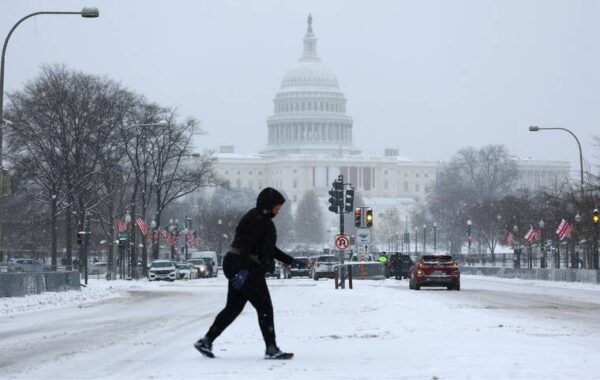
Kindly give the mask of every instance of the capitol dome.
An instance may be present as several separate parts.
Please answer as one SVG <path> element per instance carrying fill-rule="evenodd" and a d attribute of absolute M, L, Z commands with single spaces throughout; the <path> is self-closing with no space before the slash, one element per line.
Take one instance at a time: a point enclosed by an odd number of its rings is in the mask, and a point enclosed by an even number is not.
<path fill-rule="evenodd" d="M 274 114 L 268 118 L 268 145 L 265 152 L 282 154 L 289 153 L 348 153 L 352 151 L 352 118 L 346 115 L 346 99 L 340 88 L 337 78 L 333 71 L 321 62 L 316 50 L 317 41 L 312 29 L 312 18 L 309 14 L 307 31 L 303 40 L 304 47 L 303 53 L 296 66 L 286 72 L 282 80 L 280 88 L 274 99 Z"/>

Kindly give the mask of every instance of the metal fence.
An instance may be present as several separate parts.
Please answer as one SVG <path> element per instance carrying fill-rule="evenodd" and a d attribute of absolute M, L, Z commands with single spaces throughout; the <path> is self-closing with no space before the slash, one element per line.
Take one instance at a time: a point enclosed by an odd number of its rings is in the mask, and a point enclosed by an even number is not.
<path fill-rule="evenodd" d="M 600 284 L 600 271 L 591 269 L 553 268 L 538 268 L 526 269 L 494 267 L 473 267 L 461 267 L 461 274 L 467 274 L 493 276 L 505 278 L 512 278 L 555 281 L 576 282 Z"/>
<path fill-rule="evenodd" d="M 353 280 L 369 279 L 373 279 L 380 280 L 385 279 L 385 267 L 383 263 L 377 262 L 348 262 L 343 264 L 346 268 L 346 272 L 347 274 L 349 265 L 352 269 Z"/>
<path fill-rule="evenodd" d="M 0 273 L 0 297 L 8 297 L 23 296 L 33 294 L 39 294 L 43 292 L 50 291 L 54 292 L 72 290 L 80 290 L 80 273 L 76 271 L 71 271 L 67 272 L 46 272 L 24 273 Z"/>

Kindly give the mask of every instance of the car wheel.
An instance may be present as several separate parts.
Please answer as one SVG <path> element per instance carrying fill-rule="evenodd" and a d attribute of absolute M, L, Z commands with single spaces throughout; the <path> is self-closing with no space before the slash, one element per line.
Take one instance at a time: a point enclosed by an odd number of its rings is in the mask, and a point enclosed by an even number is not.
<path fill-rule="evenodd" d="M 313 279 L 316 281 L 318 281 L 319 278 L 318 277 L 315 273 L 313 276 Z"/>
<path fill-rule="evenodd" d="M 457 291 L 460 291 L 460 284 L 458 284 L 453 288 Z"/>
<path fill-rule="evenodd" d="M 421 286 L 420 288 L 420 285 L 415 284 L 414 287 L 415 290 L 420 290 Z"/>

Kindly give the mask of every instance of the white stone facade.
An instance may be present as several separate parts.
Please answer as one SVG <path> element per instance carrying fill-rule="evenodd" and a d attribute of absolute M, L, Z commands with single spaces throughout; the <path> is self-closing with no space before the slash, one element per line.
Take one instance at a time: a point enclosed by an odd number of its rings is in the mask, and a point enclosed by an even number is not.
<path fill-rule="evenodd" d="M 297 65 L 285 74 L 279 91 L 274 98 L 274 114 L 267 119 L 268 140 L 266 149 L 259 154 L 249 155 L 235 154 L 230 146 L 222 147 L 216 157 L 216 170 L 221 177 L 227 179 L 233 188 L 248 188 L 257 192 L 268 185 L 284 191 L 294 207 L 307 190 L 315 189 L 323 200 L 328 197 L 327 193 L 333 180 L 340 174 L 344 175 L 345 182 L 350 184 L 376 209 L 376 213 L 396 209 L 403 218 L 416 204 L 425 200 L 436 179 L 436 173 L 439 163 L 433 162 L 417 162 L 399 156 L 397 149 L 386 149 L 383 156 L 364 156 L 352 144 L 352 118 L 346 114 L 346 99 L 340 88 L 335 74 L 322 63 L 316 51 L 316 39 L 312 30 L 312 20 L 309 15 L 307 32 L 304 38 L 304 52 Z M 524 175 L 521 184 L 533 188 L 551 185 L 555 180 L 569 181 L 569 162 L 543 162 L 519 159 L 519 168 Z"/>

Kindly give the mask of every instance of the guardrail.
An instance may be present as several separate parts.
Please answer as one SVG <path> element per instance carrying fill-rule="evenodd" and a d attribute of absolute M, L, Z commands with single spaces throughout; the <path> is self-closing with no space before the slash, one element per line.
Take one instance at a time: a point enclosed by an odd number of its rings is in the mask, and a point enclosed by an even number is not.
<path fill-rule="evenodd" d="M 535 268 L 529 269 L 525 268 L 517 269 L 519 268 L 485 267 L 466 267 L 460 266 L 461 274 L 483 275 L 500 277 L 505 278 L 513 278 L 537 280 L 573 282 L 600 284 L 600 271 L 592 269 L 550 268 Z"/>
<path fill-rule="evenodd" d="M 38 294 L 48 291 L 55 291 L 53 292 L 72 290 L 80 290 L 80 273 L 76 271 L 71 271 L 67 272 L 39 272 L 17 273 L 0 273 L 0 297 L 8 297 L 23 296 L 33 294 Z"/>

